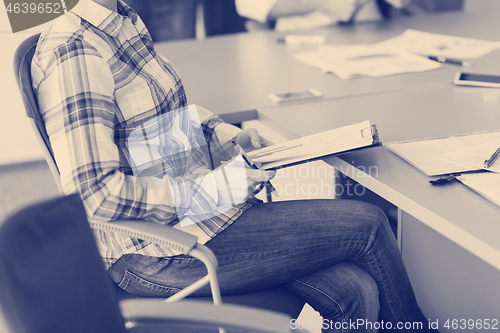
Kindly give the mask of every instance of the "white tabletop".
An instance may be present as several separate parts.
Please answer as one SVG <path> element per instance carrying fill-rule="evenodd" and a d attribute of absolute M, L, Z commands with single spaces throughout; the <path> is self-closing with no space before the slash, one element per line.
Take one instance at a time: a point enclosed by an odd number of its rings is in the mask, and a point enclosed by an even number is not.
<path fill-rule="evenodd" d="M 437 70 L 421 73 L 399 75 L 377 78 L 361 78 L 349 80 L 342 80 L 331 74 L 322 74 L 319 70 L 293 59 L 292 54 L 316 48 L 309 46 L 295 46 L 276 43 L 278 37 L 283 37 L 284 33 L 268 31 L 214 37 L 201 41 L 183 41 L 159 43 L 155 45 L 157 51 L 171 60 L 179 71 L 187 92 L 189 102 L 202 105 L 220 114 L 227 114 L 264 107 L 272 106 L 271 100 L 266 96 L 270 93 L 279 93 L 305 90 L 311 88 L 316 88 L 322 92 L 325 99 L 338 98 L 417 88 L 432 83 L 447 84 L 459 67 L 447 64 Z M 399 17 L 391 21 L 344 26 L 336 26 L 303 32 L 309 34 L 324 34 L 327 38 L 327 44 L 345 44 L 374 43 L 399 35 L 409 28 L 424 31 L 490 40 L 500 40 L 500 21 L 496 12 L 458 12 L 429 14 L 420 13 L 412 17 Z M 240 115 L 244 120 L 253 115 L 249 113 Z"/>

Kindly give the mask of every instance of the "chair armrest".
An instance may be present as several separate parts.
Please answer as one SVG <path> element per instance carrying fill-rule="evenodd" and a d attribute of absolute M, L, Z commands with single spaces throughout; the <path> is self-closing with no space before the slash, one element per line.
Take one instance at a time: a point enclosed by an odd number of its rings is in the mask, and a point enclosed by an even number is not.
<path fill-rule="evenodd" d="M 258 331 L 260 332 L 285 333 L 290 332 L 290 317 L 284 314 L 238 305 L 214 305 L 208 302 L 198 301 L 181 301 L 173 303 L 165 303 L 160 300 L 150 299 L 130 299 L 120 302 L 121 313 L 125 319 L 134 322 L 134 320 L 147 319 L 183 321 L 200 324 L 210 324 L 215 326 L 245 328 L 252 332 Z"/>
<path fill-rule="evenodd" d="M 197 243 L 197 237 L 193 235 L 171 227 L 153 222 L 142 220 L 118 220 L 106 222 L 89 222 L 91 228 L 104 231 L 122 233 L 129 236 L 149 241 L 156 244 L 176 250 L 184 254 L 190 255 L 202 261 L 207 267 L 207 276 L 194 283 L 167 299 L 167 302 L 173 302 L 182 299 L 200 288 L 210 282 L 214 304 L 221 304 L 221 299 L 216 270 L 218 265 L 216 257 L 208 247 Z"/>
<path fill-rule="evenodd" d="M 110 232 L 122 233 L 132 237 L 149 241 L 157 244 L 161 246 L 168 247 L 174 250 L 187 254 L 197 245 L 197 237 L 193 235 L 171 227 L 157 223 L 143 220 L 115 220 L 117 221 L 101 222 L 90 222 L 91 228 Z"/>

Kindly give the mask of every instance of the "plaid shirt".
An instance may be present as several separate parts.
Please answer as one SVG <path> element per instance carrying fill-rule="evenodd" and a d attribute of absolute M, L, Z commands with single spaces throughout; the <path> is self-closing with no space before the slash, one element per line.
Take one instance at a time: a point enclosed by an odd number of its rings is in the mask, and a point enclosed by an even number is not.
<path fill-rule="evenodd" d="M 73 10 L 53 21 L 40 38 L 32 65 L 33 84 L 60 173 L 64 193 L 80 192 L 89 218 L 98 221 L 121 219 L 143 219 L 169 225 L 198 236 L 198 242 L 205 243 L 235 221 L 252 204 L 244 202 L 232 207 L 218 205 L 217 183 L 205 159 L 201 158 L 200 131 L 213 150 L 221 147 L 238 133 L 239 129 L 223 122 L 220 118 L 202 108 L 187 107 L 187 100 L 181 80 L 170 62 L 155 52 L 152 40 L 145 26 L 135 12 L 120 0 L 117 14 L 89 0 L 80 0 Z M 108 232 L 95 231 L 100 251 L 108 268 L 122 255 L 132 253 L 161 257 L 176 255 L 169 249 L 138 239 Z M 145 155 L 146 151 L 163 152 L 160 156 Z"/>

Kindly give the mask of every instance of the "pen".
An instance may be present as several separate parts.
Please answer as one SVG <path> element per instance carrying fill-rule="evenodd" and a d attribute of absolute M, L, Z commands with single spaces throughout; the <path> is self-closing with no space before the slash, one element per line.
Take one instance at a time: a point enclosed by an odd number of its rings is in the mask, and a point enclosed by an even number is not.
<path fill-rule="evenodd" d="M 302 144 L 294 146 L 290 147 L 288 147 L 284 146 L 273 149 L 266 153 L 258 154 L 254 155 L 253 158 L 258 158 L 270 155 L 287 150 L 299 147 L 303 146 L 302 145 Z"/>
<path fill-rule="evenodd" d="M 428 56 L 429 59 L 435 61 L 442 63 L 445 63 L 457 65 L 465 67 L 470 67 L 471 65 L 471 63 L 470 62 L 464 61 L 457 59 L 447 58 L 443 56 Z"/>
<path fill-rule="evenodd" d="M 265 182 L 262 183 L 265 184 L 267 189 L 274 195 L 279 198 L 279 194 L 269 180 Z M 256 164 L 250 161 L 243 150 L 241 150 L 244 161 L 253 169 L 259 169 L 256 165 Z"/>
<path fill-rule="evenodd" d="M 487 168 L 491 166 L 496 160 L 500 154 L 500 148 L 498 148 L 491 156 L 490 158 L 484 161 L 484 167 Z"/>

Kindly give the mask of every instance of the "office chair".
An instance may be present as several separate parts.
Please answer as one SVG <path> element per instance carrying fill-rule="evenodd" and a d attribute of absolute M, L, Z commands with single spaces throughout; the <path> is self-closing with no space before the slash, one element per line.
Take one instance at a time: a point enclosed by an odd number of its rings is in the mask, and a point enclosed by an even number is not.
<path fill-rule="evenodd" d="M 206 277 L 169 298 L 169 302 L 181 299 L 210 281 L 214 303 L 219 304 L 221 300 L 216 274 L 217 261 L 212 252 L 206 247 L 197 243 L 196 237 L 178 230 L 151 222 L 143 221 L 114 221 L 107 223 L 91 223 L 91 228 L 117 232 L 121 232 L 165 246 L 172 247 L 201 260 L 207 265 L 208 274 Z M 36 34 L 23 41 L 17 49 L 14 58 L 14 67 L 16 79 L 21 93 L 27 115 L 31 121 L 36 136 L 42 149 L 45 159 L 57 184 L 59 191 L 63 194 L 59 176 L 59 172 L 45 127 L 43 119 L 39 111 L 36 97 L 32 89 L 31 74 L 31 63 L 40 34 Z M 287 289 L 279 286 L 255 292 L 237 295 L 224 296 L 224 302 L 261 308 L 284 313 L 296 319 L 304 306 L 305 302 Z M 138 298 L 126 292 L 114 284 L 118 297 L 121 299 Z M 192 299 L 205 300 L 210 300 L 210 297 L 202 298 L 194 298 Z"/>
<path fill-rule="evenodd" d="M 90 229 L 83 204 L 78 194 L 71 194 L 32 205 L 16 213 L 0 224 L 0 307 L 12 333 L 70 332 L 74 333 L 127 332 L 211 332 L 222 326 L 232 332 L 269 332 L 282 333 L 289 332 L 289 319 L 287 315 L 241 306 L 218 305 L 197 301 L 181 301 L 169 304 L 159 299 L 126 300 L 118 303 L 112 284 L 99 254 L 93 234 Z"/>

